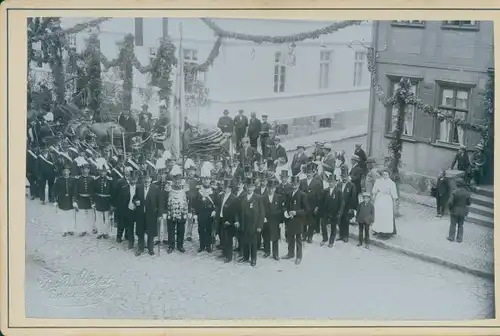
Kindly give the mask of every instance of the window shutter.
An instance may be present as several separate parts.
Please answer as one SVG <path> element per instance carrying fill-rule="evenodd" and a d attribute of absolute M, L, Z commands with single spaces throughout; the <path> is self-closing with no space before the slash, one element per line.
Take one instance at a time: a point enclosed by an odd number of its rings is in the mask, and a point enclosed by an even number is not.
<path fill-rule="evenodd" d="M 439 125 L 436 121 L 437 127 L 434 123 L 434 119 L 433 117 L 423 113 L 422 111 L 416 110 L 415 120 L 414 137 L 416 140 L 421 141 L 428 142 L 433 140 L 433 134 L 435 129 L 432 125 L 438 129 L 439 129 Z M 433 106 L 435 106 L 435 87 L 434 83 L 421 81 L 418 85 L 419 97 L 426 104 Z"/>

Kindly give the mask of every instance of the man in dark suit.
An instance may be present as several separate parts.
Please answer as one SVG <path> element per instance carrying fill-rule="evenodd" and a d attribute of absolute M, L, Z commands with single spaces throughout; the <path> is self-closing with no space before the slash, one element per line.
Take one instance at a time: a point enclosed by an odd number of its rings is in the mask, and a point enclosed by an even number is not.
<path fill-rule="evenodd" d="M 437 206 L 437 217 L 442 217 L 444 214 L 446 205 L 447 205 L 450 194 L 451 188 L 449 179 L 446 176 L 446 172 L 444 169 L 440 174 L 437 179 L 435 193 L 436 200 Z"/>
<path fill-rule="evenodd" d="M 292 191 L 285 202 L 285 206 L 284 217 L 288 219 L 286 224 L 288 227 L 288 254 L 282 258 L 285 259 L 291 259 L 296 257 L 295 264 L 300 264 L 302 257 L 302 238 L 303 228 L 309 212 L 309 208 L 306 194 L 300 190 L 300 181 L 298 176 L 292 176 Z"/>
<path fill-rule="evenodd" d="M 162 199 L 162 195 L 156 185 L 151 183 L 152 179 L 150 172 L 146 171 L 141 184 L 137 185 L 135 194 L 133 198 L 136 205 L 136 233 L 138 237 L 138 248 L 136 252 L 136 256 L 141 255 L 144 251 L 145 240 L 144 236 L 147 232 L 147 247 L 149 255 L 154 255 L 154 245 L 153 240 L 157 233 L 158 222 L 161 216 L 160 210 L 160 202 Z"/>
<path fill-rule="evenodd" d="M 211 186 L 211 178 L 207 172 L 203 172 L 201 177 L 202 183 L 197 193 L 192 200 L 192 208 L 198 219 L 198 230 L 200 246 L 199 245 L 198 254 L 205 250 L 209 253 L 212 252 L 214 224 L 219 206 L 216 193 L 214 191 Z"/>
<path fill-rule="evenodd" d="M 267 193 L 262 198 L 265 216 L 262 234 L 264 243 L 264 257 L 266 258 L 270 256 L 271 252 L 271 244 L 272 246 L 272 255 L 275 260 L 279 261 L 279 246 L 278 242 L 280 238 L 280 227 L 284 221 L 284 215 L 285 197 L 276 193 L 276 188 L 278 184 L 278 180 L 274 179 L 270 179 L 268 182 Z"/>
<path fill-rule="evenodd" d="M 336 237 L 338 221 L 338 216 L 340 208 L 340 201 L 342 196 L 340 188 L 336 188 L 337 182 L 333 173 L 328 176 L 328 181 L 329 187 L 323 191 L 321 202 L 320 210 L 322 218 L 322 239 L 321 246 L 325 245 L 328 242 L 330 248 L 333 247 L 334 242 Z M 329 223 L 331 227 L 330 237 L 328 237 L 327 227 Z"/>
<path fill-rule="evenodd" d="M 341 183 L 337 184 L 341 195 L 339 215 L 339 238 L 336 240 L 343 240 L 344 242 L 348 242 L 349 232 L 349 223 L 350 219 L 354 217 L 354 210 L 356 210 L 358 205 L 358 198 L 356 188 L 353 183 L 349 181 L 347 169 L 344 165 L 341 170 Z"/>
<path fill-rule="evenodd" d="M 268 155 L 268 146 L 270 138 L 271 124 L 269 124 L 268 119 L 268 115 L 262 115 L 262 120 L 260 132 L 260 139 L 261 145 L 262 155 L 264 159 L 267 159 Z"/>
<path fill-rule="evenodd" d="M 217 215 L 217 219 L 219 223 L 222 253 L 225 263 L 232 261 L 233 247 L 233 239 L 236 235 L 236 229 L 235 225 L 238 209 L 239 211 L 239 201 L 237 196 L 232 191 L 232 179 L 229 177 L 224 177 L 224 191 L 218 195 L 219 199 L 220 209 Z"/>
<path fill-rule="evenodd" d="M 306 172 L 307 178 L 300 182 L 300 190 L 304 192 L 307 198 L 307 202 L 310 211 L 307 215 L 307 218 L 304 224 L 303 240 L 312 243 L 313 236 L 315 231 L 319 230 L 320 215 L 319 208 L 323 189 L 323 185 L 321 180 L 315 176 L 316 174 L 317 168 L 316 164 L 311 162 L 307 165 Z"/>
<path fill-rule="evenodd" d="M 336 158 L 334 153 L 332 151 L 332 147 L 331 143 L 324 143 L 323 148 L 324 156 L 321 162 L 322 162 L 322 170 L 331 174 L 333 174 L 335 169 L 335 162 Z"/>
<path fill-rule="evenodd" d="M 281 140 L 279 137 L 275 137 L 268 142 L 267 149 L 267 157 L 264 158 L 267 160 L 267 167 L 269 171 L 275 171 L 277 167 L 280 167 L 288 163 L 288 157 L 285 148 L 281 144 Z"/>
<path fill-rule="evenodd" d="M 362 169 L 363 170 L 363 174 L 366 174 L 367 170 L 366 164 L 367 162 L 367 156 L 365 152 L 362 148 L 362 145 L 360 144 L 355 144 L 355 146 L 354 155 L 358 157 L 359 159 L 359 165 Z"/>
<path fill-rule="evenodd" d="M 39 173 L 38 170 L 38 151 L 34 148 L 28 148 L 27 152 L 26 163 L 26 175 L 29 182 L 30 195 L 30 199 L 33 200 L 37 197 L 40 197 L 38 192 L 37 187 L 39 183 L 38 178 Z"/>
<path fill-rule="evenodd" d="M 234 128 L 236 140 L 236 148 L 238 151 L 241 147 L 241 145 L 242 139 L 246 136 L 247 132 L 247 128 L 249 124 L 248 118 L 244 115 L 244 112 L 241 108 L 238 112 L 238 114 L 234 119 Z"/>
<path fill-rule="evenodd" d="M 362 191 L 361 185 L 364 172 L 364 171 L 360 164 L 360 158 L 355 155 L 351 158 L 352 163 L 352 167 L 349 174 L 350 176 L 351 181 L 354 185 L 356 188 L 356 194 L 359 195 Z"/>
<path fill-rule="evenodd" d="M 451 165 L 451 169 L 454 169 L 456 163 L 458 170 L 466 172 L 465 173 L 465 181 L 463 181 L 467 184 L 469 179 L 470 169 L 470 161 L 466 146 L 462 145 L 461 145 L 458 152 L 455 156 L 453 160 Z"/>
<path fill-rule="evenodd" d="M 292 160 L 291 165 L 292 176 L 295 176 L 301 173 L 302 167 L 303 166 L 307 164 L 309 160 L 307 155 L 305 152 L 305 147 L 306 146 L 301 145 L 297 146 L 297 153 L 295 153 Z"/>
<path fill-rule="evenodd" d="M 457 188 L 452 194 L 448 204 L 450 212 L 450 221 L 449 234 L 447 238 L 451 242 L 455 241 L 455 236 L 457 225 L 458 227 L 458 231 L 456 237 L 457 242 L 461 243 L 463 239 L 463 227 L 465 218 L 468 214 L 471 203 L 471 196 L 469 192 L 465 189 L 465 181 L 458 179 L 456 182 Z"/>
<path fill-rule="evenodd" d="M 46 148 L 42 148 L 41 153 L 38 157 L 38 171 L 40 179 L 38 186 L 39 196 L 42 203 L 45 204 L 46 199 L 45 194 L 46 187 L 48 184 L 48 194 L 49 202 L 53 197 L 53 187 L 56 176 L 56 171 L 54 163 L 52 158 Z"/>
<path fill-rule="evenodd" d="M 127 135 L 137 132 L 137 126 L 135 121 L 131 116 L 131 115 L 130 111 L 126 110 L 120 116 L 118 121 L 120 126 L 122 126 L 125 132 L 125 144 L 127 152 L 131 152 L 131 136 Z"/>
<path fill-rule="evenodd" d="M 247 135 L 250 140 L 250 144 L 253 148 L 257 149 L 257 142 L 262 128 L 262 124 L 260 120 L 256 117 L 256 113 L 252 111 L 251 116 L 249 122 Z"/>
<path fill-rule="evenodd" d="M 240 162 L 244 165 L 250 165 L 252 168 L 257 158 L 258 154 L 257 150 L 253 147 L 250 146 L 250 140 L 248 137 L 244 137 L 241 142 L 242 146 L 239 151 Z"/>
<path fill-rule="evenodd" d="M 250 260 L 252 266 L 256 266 L 257 256 L 257 240 L 262 228 L 265 214 L 262 205 L 262 200 L 255 192 L 255 181 L 252 179 L 246 179 L 246 193 L 241 199 L 241 206 L 238 215 L 238 219 L 235 225 L 240 228 L 242 251 L 243 256 L 237 262 L 246 262 Z"/>
<path fill-rule="evenodd" d="M 135 199 L 136 190 L 139 172 L 137 171 L 131 171 L 131 169 L 127 169 L 130 173 L 130 175 L 124 177 L 124 179 L 117 185 L 119 189 L 116 194 L 116 201 L 117 211 L 120 215 L 120 220 L 118 221 L 117 240 L 119 244 L 122 240 L 122 235 L 125 230 L 125 235 L 128 242 L 128 249 L 133 249 L 135 239 L 134 230 L 136 224 L 137 214 L 135 210 L 138 204 Z"/>
<path fill-rule="evenodd" d="M 223 116 L 219 118 L 218 122 L 217 127 L 220 128 L 223 133 L 227 133 L 231 134 L 233 133 L 234 123 L 233 119 L 229 116 L 229 112 L 226 108 L 223 112 Z"/>
<path fill-rule="evenodd" d="M 244 177 L 244 170 L 243 165 L 240 161 L 240 157 L 239 155 L 235 153 L 233 157 L 231 169 L 231 176 L 236 179 L 237 178 L 243 179 Z"/>

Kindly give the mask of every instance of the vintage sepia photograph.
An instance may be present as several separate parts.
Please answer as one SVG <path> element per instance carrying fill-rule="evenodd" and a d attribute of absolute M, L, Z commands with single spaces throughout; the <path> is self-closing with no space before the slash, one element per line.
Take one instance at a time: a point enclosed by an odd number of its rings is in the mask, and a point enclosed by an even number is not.
<path fill-rule="evenodd" d="M 26 201 L 25 280 L 25 318 L 59 319 L 240 320 L 315 319 L 328 320 L 459 321 L 495 319 L 493 238 L 494 216 L 494 21 L 357 20 L 339 21 L 220 18 L 208 17 L 28 17 L 27 22 L 27 116 L 26 143 Z"/>

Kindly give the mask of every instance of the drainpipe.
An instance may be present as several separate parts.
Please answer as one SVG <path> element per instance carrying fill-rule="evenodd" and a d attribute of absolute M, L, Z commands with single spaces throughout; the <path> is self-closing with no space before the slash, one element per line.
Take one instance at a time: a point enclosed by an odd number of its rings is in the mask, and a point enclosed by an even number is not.
<path fill-rule="evenodd" d="M 367 137 L 367 144 L 366 149 L 367 147 L 368 156 L 372 156 L 372 146 L 373 128 L 375 108 L 376 96 L 374 88 L 371 84 L 371 90 L 370 88 L 369 106 L 368 124 Z M 377 67 L 376 56 L 378 48 L 378 44 L 379 26 L 380 21 L 376 20 L 373 30 L 372 37 L 372 42 L 373 54 L 372 56 L 375 63 L 375 67 Z"/>

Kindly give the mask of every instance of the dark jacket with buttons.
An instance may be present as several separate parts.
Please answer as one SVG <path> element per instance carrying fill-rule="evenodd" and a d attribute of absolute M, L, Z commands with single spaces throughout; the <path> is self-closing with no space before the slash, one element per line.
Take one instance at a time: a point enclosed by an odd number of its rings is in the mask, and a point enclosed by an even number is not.
<path fill-rule="evenodd" d="M 65 177 L 60 177 L 56 179 L 54 188 L 55 192 L 55 199 L 57 203 L 60 210 L 72 210 L 73 208 L 74 194 L 75 180 L 73 177 L 63 178 Z"/>
<path fill-rule="evenodd" d="M 94 192 L 93 195 L 93 199 L 95 206 L 96 211 L 100 211 L 102 212 L 111 210 L 111 198 L 113 190 L 112 191 L 113 185 L 113 179 L 108 176 L 103 176 L 105 177 L 100 176 L 93 181 L 93 186 L 92 188 Z"/>
<path fill-rule="evenodd" d="M 78 209 L 91 209 L 93 203 L 93 199 L 92 197 L 94 193 L 93 189 L 94 183 L 94 178 L 90 176 L 76 176 L 75 179 L 74 198 L 78 205 Z"/>

